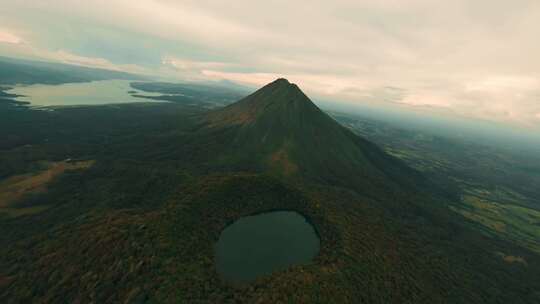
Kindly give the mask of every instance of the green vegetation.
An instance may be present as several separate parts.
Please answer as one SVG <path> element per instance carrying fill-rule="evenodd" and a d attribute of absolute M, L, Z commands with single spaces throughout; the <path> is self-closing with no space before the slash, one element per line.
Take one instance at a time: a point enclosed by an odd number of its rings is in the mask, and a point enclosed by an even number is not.
<path fill-rule="evenodd" d="M 467 218 L 482 225 L 487 228 L 487 232 L 498 237 L 502 237 L 510 241 L 513 241 L 523 246 L 540 253 L 540 211 L 515 205 L 506 204 L 502 204 L 480 198 L 475 196 L 468 195 L 462 200 L 463 204 L 455 207 L 451 206 L 450 208 Z"/>
<path fill-rule="evenodd" d="M 210 113 L 202 107 L 180 103 L 123 105 L 55 109 L 51 111 L 30 111 L 3 99 L 0 114 L 0 145 L 0 178 L 40 172 L 42 161 L 96 160 L 92 166 L 84 170 L 67 170 L 47 184 L 47 191 L 35 197 L 23 198 L 14 205 L 23 208 L 47 206 L 47 210 L 14 218 L 0 214 L 0 298 L 4 303 L 47 302 L 254 303 L 537 303 L 540 299 L 540 255 L 500 238 L 487 237 L 466 219 L 448 208 L 451 189 L 438 182 L 427 181 L 415 170 L 339 125 L 313 105 L 297 87 L 281 79 L 236 104 Z M 284 209 L 297 211 L 306 216 L 321 236 L 321 249 L 313 264 L 289 268 L 241 286 L 233 286 L 221 280 L 215 271 L 214 245 L 223 227 L 240 217 L 259 212 Z"/>
<path fill-rule="evenodd" d="M 10 216 L 15 217 L 23 215 L 35 214 L 47 209 L 47 206 L 34 206 L 17 208 L 17 203 L 23 200 L 25 196 L 37 196 L 47 191 L 47 185 L 67 170 L 83 170 L 92 166 L 94 161 L 66 161 L 51 163 L 44 163 L 39 165 L 44 169 L 34 174 L 28 174 L 16 175 L 0 181 L 0 213 L 6 213 Z"/>
<path fill-rule="evenodd" d="M 422 177 L 415 171 L 406 166 L 400 161 L 382 152 L 378 147 L 367 141 L 354 135 L 318 109 L 298 87 L 281 78 L 236 103 L 208 115 L 207 122 L 208 126 L 197 133 L 198 137 L 204 140 L 218 137 L 219 141 L 230 142 L 230 145 L 222 145 L 225 151 L 217 160 L 216 166 L 233 167 L 243 170 L 253 168 L 260 170 L 273 172 L 285 178 L 301 177 L 335 185 L 345 185 L 372 189 L 376 192 L 391 192 L 399 186 L 411 187 L 416 183 L 423 183 Z"/>
<path fill-rule="evenodd" d="M 539 228 L 540 196 L 540 180 L 536 172 L 540 164 L 540 160 L 537 155 L 464 141 L 431 135 L 427 132 L 400 129 L 378 122 L 355 118 L 341 114 L 335 114 L 338 119 L 355 131 L 384 146 L 387 152 L 401 159 L 422 172 L 438 184 L 451 189 L 458 194 L 452 201 L 450 208 L 472 222 L 474 227 L 493 238 L 502 238 L 538 252 L 540 248 L 540 232 Z"/>
<path fill-rule="evenodd" d="M 356 133 L 365 137 L 381 146 L 387 152 L 405 161 L 408 165 L 417 169 L 440 186 L 449 189 L 449 192 L 460 194 L 453 200 L 458 201 L 461 195 L 476 188 L 485 189 L 490 196 L 485 198 L 499 203 L 519 205 L 523 207 L 540 210 L 540 177 L 537 173 L 540 166 L 540 155 L 534 151 L 523 150 L 519 147 L 498 145 L 487 145 L 464 139 L 449 138 L 431 134 L 429 130 L 411 130 L 364 118 L 338 113 L 333 113 L 336 119 Z"/>

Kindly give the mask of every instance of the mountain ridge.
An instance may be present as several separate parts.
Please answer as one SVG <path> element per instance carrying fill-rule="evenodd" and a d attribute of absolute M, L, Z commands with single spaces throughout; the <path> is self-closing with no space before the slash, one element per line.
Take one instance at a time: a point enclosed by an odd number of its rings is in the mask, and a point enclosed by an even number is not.
<path fill-rule="evenodd" d="M 246 97 L 217 111 L 208 114 L 208 119 L 213 122 L 218 122 L 236 124 L 240 124 L 252 122 L 260 115 L 267 111 L 269 107 L 284 107 L 291 106 L 312 108 L 316 106 L 300 89 L 297 85 L 290 83 L 286 78 L 279 78 Z"/>

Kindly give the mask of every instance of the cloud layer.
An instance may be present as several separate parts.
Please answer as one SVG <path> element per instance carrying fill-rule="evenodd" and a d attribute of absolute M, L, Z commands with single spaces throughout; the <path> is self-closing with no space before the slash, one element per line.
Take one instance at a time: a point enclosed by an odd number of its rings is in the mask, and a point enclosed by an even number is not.
<path fill-rule="evenodd" d="M 540 18 L 540 2 L 536 0 L 460 0 L 450 1 L 416 0 L 263 1 L 161 0 L 96 0 L 92 1 L 56 0 L 41 2 L 23 0 L 6 2 L 0 8 L 0 53 L 7 55 L 30 56 L 142 72 L 183 79 L 227 79 L 258 86 L 278 76 L 288 77 L 313 95 L 351 102 L 371 102 L 398 103 L 419 109 L 433 108 L 456 115 L 515 124 L 535 128 L 540 127 Z"/>

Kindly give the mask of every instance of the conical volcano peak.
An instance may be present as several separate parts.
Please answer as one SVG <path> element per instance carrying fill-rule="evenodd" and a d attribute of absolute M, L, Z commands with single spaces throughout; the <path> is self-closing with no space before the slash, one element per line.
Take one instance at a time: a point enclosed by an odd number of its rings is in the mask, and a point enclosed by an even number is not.
<path fill-rule="evenodd" d="M 342 126 L 321 110 L 295 85 L 284 79 L 278 79 L 243 99 L 226 107 L 212 111 L 205 116 L 206 130 L 214 134 L 224 132 L 230 135 L 232 160 L 265 168 L 275 173 L 290 177 L 301 173 L 317 180 L 321 177 L 362 186 L 367 188 L 396 183 L 409 185 L 409 176 L 415 176 L 413 172 L 369 142 L 356 136 L 349 130 Z"/>
<path fill-rule="evenodd" d="M 248 99 L 250 102 L 265 103 L 274 103 L 272 104 L 281 103 L 300 102 L 304 102 L 314 105 L 311 101 L 302 91 L 296 84 L 290 82 L 284 78 L 278 78 L 278 79 L 268 84 L 257 91 L 240 102 L 246 102 Z"/>
<path fill-rule="evenodd" d="M 280 78 L 276 79 L 273 83 L 280 84 L 292 84 L 285 78 Z"/>
<path fill-rule="evenodd" d="M 235 124 L 239 124 L 252 123 L 264 116 L 270 120 L 295 120 L 310 114 L 326 116 L 317 107 L 300 89 L 296 84 L 290 83 L 286 78 L 279 78 L 241 100 L 222 109 L 209 113 L 208 117 L 212 125 Z"/>
<path fill-rule="evenodd" d="M 288 79 L 284 78 L 279 78 L 273 81 L 274 82 L 269 83 L 260 89 L 262 90 L 266 88 L 278 88 L 290 90 L 300 90 L 300 88 L 295 84 L 290 82 Z"/>

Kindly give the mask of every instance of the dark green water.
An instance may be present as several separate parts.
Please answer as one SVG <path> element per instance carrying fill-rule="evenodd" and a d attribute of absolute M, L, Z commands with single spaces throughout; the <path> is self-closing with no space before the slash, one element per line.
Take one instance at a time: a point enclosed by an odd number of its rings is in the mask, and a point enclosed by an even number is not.
<path fill-rule="evenodd" d="M 288 211 L 275 211 L 241 218 L 223 230 L 216 245 L 216 265 L 218 273 L 226 280 L 235 283 L 243 283 L 248 282 L 260 276 L 284 269 L 290 266 L 309 263 L 318 253 L 320 245 L 320 241 L 313 226 L 299 213 Z"/>

